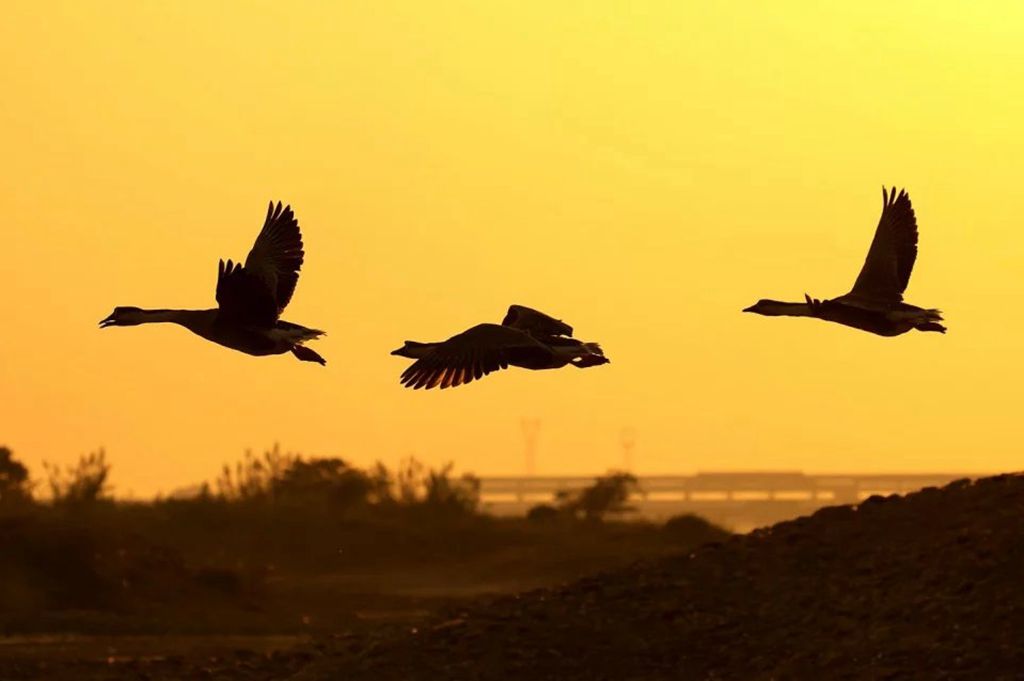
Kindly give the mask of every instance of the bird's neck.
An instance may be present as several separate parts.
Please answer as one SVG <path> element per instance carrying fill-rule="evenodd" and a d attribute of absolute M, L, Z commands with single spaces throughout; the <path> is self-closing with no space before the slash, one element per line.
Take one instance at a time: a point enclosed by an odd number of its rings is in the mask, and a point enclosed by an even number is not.
<path fill-rule="evenodd" d="M 772 316 L 803 316 L 812 317 L 816 316 L 813 306 L 805 302 L 791 302 L 767 301 L 759 305 L 758 312 L 765 315 Z"/>
<path fill-rule="evenodd" d="M 143 309 L 124 314 L 127 319 L 138 324 L 151 323 L 175 323 L 194 331 L 205 323 L 207 317 L 211 317 L 211 313 L 216 313 L 213 310 L 154 309 L 150 310 Z"/>

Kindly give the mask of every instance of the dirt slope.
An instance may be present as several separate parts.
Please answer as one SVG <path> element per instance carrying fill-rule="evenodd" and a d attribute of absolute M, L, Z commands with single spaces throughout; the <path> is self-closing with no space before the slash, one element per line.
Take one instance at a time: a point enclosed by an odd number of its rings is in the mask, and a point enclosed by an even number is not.
<path fill-rule="evenodd" d="M 424 627 L 367 638 L 339 639 L 307 661 L 293 678 L 362 680 L 469 679 L 479 680 L 548 679 L 563 681 L 611 679 L 1024 679 L 1024 476 L 1006 475 L 972 482 L 962 481 L 904 497 L 872 498 L 856 507 L 830 507 L 807 517 L 699 549 L 695 553 L 589 578 L 555 590 L 543 590 L 478 604 Z"/>

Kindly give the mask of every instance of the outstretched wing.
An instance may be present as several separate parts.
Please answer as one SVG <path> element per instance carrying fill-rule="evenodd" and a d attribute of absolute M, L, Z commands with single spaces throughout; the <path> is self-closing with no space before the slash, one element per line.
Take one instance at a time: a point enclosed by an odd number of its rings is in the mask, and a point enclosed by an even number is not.
<path fill-rule="evenodd" d="M 283 207 L 279 201 L 276 206 L 271 201 L 264 225 L 245 261 L 245 270 L 263 281 L 274 294 L 279 314 L 287 306 L 293 294 L 304 258 L 303 243 L 298 223 L 290 206 Z"/>
<path fill-rule="evenodd" d="M 559 320 L 534 309 L 519 305 L 511 305 L 502 323 L 503 326 L 514 328 L 536 335 L 545 336 L 572 336 L 573 331 L 572 327 Z"/>
<path fill-rule="evenodd" d="M 546 353 L 550 351 L 525 333 L 509 327 L 492 324 L 480 324 L 441 343 L 428 355 L 417 360 L 402 373 L 401 382 L 404 386 L 416 389 L 424 388 L 429 389 L 439 386 L 443 389 L 477 380 L 494 371 L 507 368 L 510 362 L 510 355 L 536 351 Z"/>
<path fill-rule="evenodd" d="M 268 327 L 272 327 L 278 319 L 277 305 L 273 295 L 264 282 L 248 273 L 240 263 L 235 263 L 231 260 L 226 261 L 220 260 L 218 268 L 218 276 L 216 292 L 216 298 L 221 316 L 241 324 Z"/>
<path fill-rule="evenodd" d="M 264 225 L 243 265 L 229 260 L 220 262 L 218 274 L 217 301 L 222 313 L 231 318 L 246 323 L 272 326 L 292 297 L 304 257 L 302 239 L 298 224 L 290 206 L 284 206 L 279 202 L 275 205 L 271 201 Z"/>
<path fill-rule="evenodd" d="M 889 193 L 883 186 L 883 211 L 864 265 L 849 295 L 862 298 L 888 302 L 900 302 L 908 284 L 917 254 L 918 233 L 915 215 L 908 195 L 904 189 L 897 194 L 894 187 Z"/>

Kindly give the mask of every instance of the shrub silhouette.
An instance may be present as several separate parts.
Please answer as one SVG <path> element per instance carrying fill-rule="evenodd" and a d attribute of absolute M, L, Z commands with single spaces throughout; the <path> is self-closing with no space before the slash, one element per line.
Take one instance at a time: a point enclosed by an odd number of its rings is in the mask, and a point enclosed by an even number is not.
<path fill-rule="evenodd" d="M 608 514 L 621 514 L 635 509 L 627 504 L 632 493 L 639 490 L 637 477 L 629 473 L 613 471 L 606 475 L 597 478 L 593 484 L 580 490 L 561 490 L 556 493 L 556 501 L 559 508 L 570 515 L 592 521 L 603 521 Z"/>
<path fill-rule="evenodd" d="M 193 608 L 260 608 L 281 582 L 329 574 L 372 574 L 405 571 L 448 565 L 454 575 L 471 568 L 483 578 L 496 570 L 505 575 L 510 559 L 527 584 L 572 577 L 599 565 L 615 565 L 631 557 L 656 554 L 681 543 L 675 536 L 667 543 L 662 528 L 653 524 L 577 523 L 573 518 L 599 518 L 625 510 L 636 479 L 616 472 L 596 480 L 592 486 L 564 497 L 562 506 L 529 514 L 554 516 L 556 522 L 525 522 L 523 518 L 493 516 L 480 512 L 480 481 L 472 475 L 456 475 L 451 462 L 434 469 L 410 457 L 392 470 L 380 463 L 361 470 L 338 458 L 309 458 L 285 452 L 277 445 L 257 456 L 247 452 L 240 462 L 225 467 L 214 485 L 199 484 L 171 496 L 141 503 L 111 500 L 108 481 L 111 468 L 102 449 L 63 469 L 46 464 L 52 502 L 32 503 L 29 472 L 5 449 L 0 449 L 0 489 L 4 499 L 28 499 L 24 512 L 0 514 L 0 614 L 17 612 L 28 621 L 54 611 L 100 611 L 179 617 L 186 627 L 196 626 Z"/>
<path fill-rule="evenodd" d="M 225 464 L 215 485 L 218 499 L 230 503 L 267 504 L 277 506 L 301 507 L 345 515 L 357 510 L 382 512 L 414 508 L 421 512 L 444 516 L 472 515 L 478 511 L 480 496 L 480 481 L 474 476 L 465 474 L 458 478 L 453 477 L 453 464 L 449 463 L 437 469 L 429 468 L 414 458 L 405 459 L 393 473 L 379 461 L 367 471 L 351 466 L 340 458 L 305 458 L 298 454 L 284 453 L 277 444 L 258 458 L 248 451 L 243 459 L 232 466 Z"/>
<path fill-rule="evenodd" d="M 13 453 L 8 447 L 0 447 L 0 509 L 8 509 L 22 507 L 32 502 L 31 488 L 27 468 L 13 457 Z"/>
<path fill-rule="evenodd" d="M 565 517 L 565 512 L 561 509 L 550 504 L 543 503 L 532 506 L 527 512 L 526 516 L 527 520 L 537 523 L 547 523 L 556 521 L 557 519 Z"/>
<path fill-rule="evenodd" d="M 342 459 L 334 458 L 304 460 L 297 457 L 271 481 L 270 490 L 275 503 L 302 505 L 310 505 L 328 512 L 345 512 L 367 504 L 374 488 L 373 481 L 362 471 L 349 467 Z"/>
<path fill-rule="evenodd" d="M 451 475 L 454 464 L 450 462 L 438 470 L 431 469 L 427 473 L 425 481 L 425 492 L 422 503 L 427 508 L 436 510 L 437 512 L 458 515 L 467 515 L 475 513 L 478 509 L 480 498 L 480 479 L 470 474 L 465 474 L 457 479 L 453 479 Z"/>
<path fill-rule="evenodd" d="M 219 477 L 216 482 L 218 496 L 226 500 L 234 502 L 261 500 L 266 500 L 272 497 L 274 481 L 279 480 L 283 474 L 299 457 L 294 454 L 281 452 L 279 445 L 275 443 L 272 449 L 265 452 L 262 457 L 256 457 L 248 450 L 243 459 L 232 466 L 225 464 Z"/>
<path fill-rule="evenodd" d="M 430 469 L 413 457 L 403 460 L 393 475 L 383 464 L 377 463 L 370 476 L 373 483 L 373 492 L 380 506 L 385 507 L 411 509 L 431 516 L 450 517 L 472 515 L 478 512 L 480 500 L 480 480 L 471 474 L 465 474 L 458 478 L 452 476 L 454 464 L 449 462 L 438 469 Z"/>
<path fill-rule="evenodd" d="M 108 499 L 110 489 L 107 482 L 111 466 L 106 461 L 105 452 L 102 448 L 87 455 L 82 455 L 75 466 L 69 466 L 63 471 L 56 465 L 44 462 L 44 467 L 47 473 L 52 502 L 56 505 L 74 505 L 91 504 L 103 499 Z"/>

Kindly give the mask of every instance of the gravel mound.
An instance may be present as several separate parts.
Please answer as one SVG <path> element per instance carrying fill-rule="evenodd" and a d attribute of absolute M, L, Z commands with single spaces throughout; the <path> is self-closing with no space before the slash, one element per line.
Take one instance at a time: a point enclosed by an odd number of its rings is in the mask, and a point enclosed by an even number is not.
<path fill-rule="evenodd" d="M 595 576 L 565 586 L 476 604 L 420 628 L 334 641 L 293 678 L 389 681 L 425 679 L 493 680 L 705 679 L 1024 679 L 1024 475 L 1004 475 L 971 482 L 966 480 L 904 496 L 873 497 L 856 506 L 829 507 L 809 516 L 703 547 L 693 553 Z"/>

